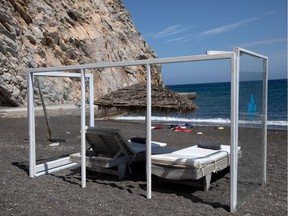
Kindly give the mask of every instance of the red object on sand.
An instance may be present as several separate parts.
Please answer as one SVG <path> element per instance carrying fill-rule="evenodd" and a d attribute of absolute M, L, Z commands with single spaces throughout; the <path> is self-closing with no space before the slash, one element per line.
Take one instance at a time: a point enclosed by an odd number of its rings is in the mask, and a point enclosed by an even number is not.
<path fill-rule="evenodd" d="M 192 132 L 192 129 L 182 129 L 181 132 Z"/>
<path fill-rule="evenodd" d="M 175 129 L 175 131 L 182 132 L 187 132 L 185 133 L 189 132 L 192 132 L 192 129 L 184 129 L 180 127 L 182 126 L 177 126 Z"/>
<path fill-rule="evenodd" d="M 179 126 L 178 125 L 175 129 L 175 131 L 181 131 L 183 129 Z"/>

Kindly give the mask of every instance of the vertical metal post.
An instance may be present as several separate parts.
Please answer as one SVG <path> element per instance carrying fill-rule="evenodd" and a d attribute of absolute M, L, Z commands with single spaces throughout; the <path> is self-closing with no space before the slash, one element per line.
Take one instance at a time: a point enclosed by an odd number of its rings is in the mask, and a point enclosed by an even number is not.
<path fill-rule="evenodd" d="M 35 157 L 36 153 L 35 142 L 35 120 L 34 101 L 34 91 L 33 87 L 34 83 L 34 77 L 33 73 L 29 72 L 28 71 L 27 80 L 27 93 L 28 93 L 27 97 L 28 101 L 28 111 L 29 131 L 29 176 L 33 178 L 35 175 L 36 158 Z"/>
<path fill-rule="evenodd" d="M 85 118 L 85 72 L 82 68 L 81 71 L 81 183 L 83 188 L 87 187 L 86 186 L 86 137 Z"/>
<path fill-rule="evenodd" d="M 89 126 L 92 127 L 94 127 L 94 80 L 93 76 L 89 76 L 89 102 L 90 118 L 90 122 Z"/>
<path fill-rule="evenodd" d="M 146 116 L 146 170 L 147 194 L 147 198 L 150 199 L 151 199 L 152 188 L 151 169 L 151 114 L 152 110 L 151 105 L 152 105 L 151 96 L 151 75 L 150 66 L 151 65 L 147 64 L 147 93 Z"/>
<path fill-rule="evenodd" d="M 264 68 L 263 85 L 263 105 L 262 125 L 263 123 L 262 130 L 262 134 L 263 156 L 263 163 L 262 167 L 263 179 L 263 186 L 266 187 L 267 177 L 267 110 L 268 104 L 267 106 L 268 96 L 268 59 L 265 59 L 263 64 Z"/>
<path fill-rule="evenodd" d="M 230 139 L 231 141 L 230 151 L 231 155 L 230 160 L 230 195 L 230 210 L 231 212 L 235 212 L 237 208 L 237 189 L 238 167 L 238 112 L 239 78 L 239 50 L 235 48 L 234 52 L 234 56 L 231 60 L 231 135 Z"/>

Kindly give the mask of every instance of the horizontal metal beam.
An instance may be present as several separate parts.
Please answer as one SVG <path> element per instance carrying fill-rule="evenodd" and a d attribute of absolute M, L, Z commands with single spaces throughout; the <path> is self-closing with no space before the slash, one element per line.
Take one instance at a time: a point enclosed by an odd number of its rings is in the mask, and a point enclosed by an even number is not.
<path fill-rule="evenodd" d="M 268 60 L 268 57 L 257 53 L 255 52 L 253 52 L 249 50 L 242 48 L 235 48 L 235 50 L 239 50 L 240 52 L 240 56 L 242 51 L 243 52 L 246 54 L 251 55 L 255 57 L 260 58 L 267 60 Z"/>
<path fill-rule="evenodd" d="M 187 56 L 176 57 L 160 58 L 151 59 L 137 60 L 130 61 L 112 62 L 100 62 L 93 64 L 74 65 L 66 66 L 61 66 L 42 68 L 31 68 L 27 71 L 30 73 L 37 73 L 61 71 L 72 70 L 91 69 L 102 68 L 115 67 L 134 66 L 141 65 L 145 65 L 150 64 L 148 65 L 159 64 L 177 63 L 188 62 L 199 61 L 210 60 L 214 60 L 229 59 L 233 58 L 233 52 L 222 52 L 224 53 L 214 54 L 210 54 Z"/>
<path fill-rule="evenodd" d="M 72 73 L 57 71 L 53 71 L 49 72 L 44 72 L 40 73 L 42 72 L 33 73 L 34 76 L 41 76 L 58 77 L 66 77 L 79 78 L 81 77 L 81 73 Z M 85 77 L 90 78 L 94 77 L 93 76 L 93 74 L 85 74 Z"/>

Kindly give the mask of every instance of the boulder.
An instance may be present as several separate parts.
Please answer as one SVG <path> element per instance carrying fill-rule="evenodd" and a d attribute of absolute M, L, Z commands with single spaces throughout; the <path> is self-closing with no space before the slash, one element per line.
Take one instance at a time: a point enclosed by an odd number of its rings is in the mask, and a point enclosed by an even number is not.
<path fill-rule="evenodd" d="M 39 0 L 1 0 L 0 5 L 0 106 L 27 106 L 26 91 L 27 82 L 26 77 L 28 68 L 70 65 L 88 64 L 92 63 L 144 59 L 157 57 L 155 53 L 135 27 L 130 15 L 120 0 L 78 0 L 74 1 L 66 0 L 57 1 Z M 88 71 L 94 74 L 95 100 L 100 97 L 110 92 L 126 86 L 145 81 L 146 77 L 146 69 L 142 66 L 122 68 L 111 68 Z M 74 103 L 80 99 L 80 85 L 79 80 L 70 78 L 41 78 L 43 95 L 47 104 Z M 152 70 L 153 84 L 162 84 L 161 67 L 153 65 Z M 35 88 L 35 101 L 37 105 L 41 103 L 36 85 Z"/>

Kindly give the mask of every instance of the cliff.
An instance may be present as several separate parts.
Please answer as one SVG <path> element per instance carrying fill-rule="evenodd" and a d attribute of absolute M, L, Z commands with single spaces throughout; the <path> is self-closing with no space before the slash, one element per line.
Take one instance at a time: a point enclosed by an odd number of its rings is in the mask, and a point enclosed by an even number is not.
<path fill-rule="evenodd" d="M 47 0 L 0 0 L 0 106 L 26 106 L 26 74 L 28 68 L 92 63 L 143 59 L 157 57 L 154 52 L 145 41 L 134 25 L 129 14 L 120 0 L 63 0 L 59 1 Z M 128 85 L 144 81 L 146 78 L 145 67 L 136 67 L 105 69 L 92 71 L 95 77 L 95 99 L 105 94 Z M 80 86 L 78 80 L 67 78 L 42 78 L 42 91 L 47 104 L 57 104 L 75 102 L 79 100 Z M 152 67 L 152 78 L 154 83 L 161 84 L 162 82 L 160 67 Z M 35 85 L 35 102 L 40 104 L 39 96 Z"/>

